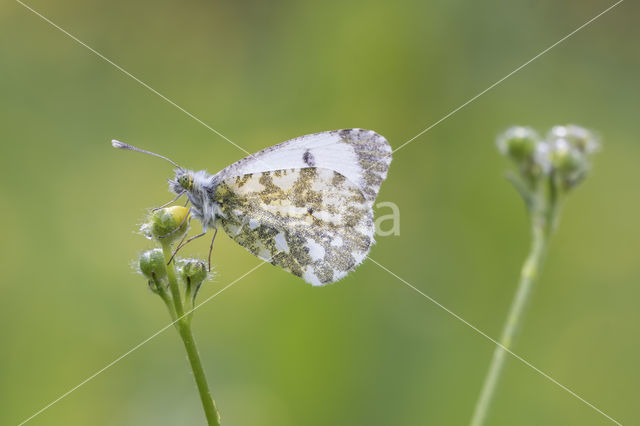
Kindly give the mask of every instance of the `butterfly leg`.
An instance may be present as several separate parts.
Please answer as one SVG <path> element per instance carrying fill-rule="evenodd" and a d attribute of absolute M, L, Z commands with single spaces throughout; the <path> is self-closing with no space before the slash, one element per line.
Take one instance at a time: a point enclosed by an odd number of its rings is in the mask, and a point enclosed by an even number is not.
<path fill-rule="evenodd" d="M 184 218 L 178 227 L 177 227 L 172 231 L 164 235 L 157 237 L 160 238 L 166 238 L 172 235 L 179 230 L 180 230 L 187 220 L 190 218 L 191 208 L 189 208 Z"/>
<path fill-rule="evenodd" d="M 167 264 L 168 266 L 174 258 L 178 251 L 183 245 L 183 241 L 184 242 L 186 238 L 188 233 L 185 233 L 185 234 L 177 246 L 176 250 L 173 253 Z M 187 242 L 189 242 L 188 240 Z"/>
<path fill-rule="evenodd" d="M 170 264 L 180 249 L 187 245 L 190 242 L 205 235 L 207 233 L 205 232 L 202 233 L 192 237 L 185 241 L 184 240 L 185 236 L 181 242 L 178 245 L 172 255 L 168 263 L 166 264 Z"/>
<path fill-rule="evenodd" d="M 163 208 L 177 201 L 186 191 L 182 191 L 184 192 L 179 193 L 174 199 L 167 203 L 163 204 L 163 205 L 152 209 L 151 212 L 154 212 Z"/>
<path fill-rule="evenodd" d="M 218 230 L 218 229 L 216 226 L 214 233 L 210 246 L 210 248 L 208 258 L 208 271 L 211 271 L 211 261 L 212 251 L 214 243 Z"/>

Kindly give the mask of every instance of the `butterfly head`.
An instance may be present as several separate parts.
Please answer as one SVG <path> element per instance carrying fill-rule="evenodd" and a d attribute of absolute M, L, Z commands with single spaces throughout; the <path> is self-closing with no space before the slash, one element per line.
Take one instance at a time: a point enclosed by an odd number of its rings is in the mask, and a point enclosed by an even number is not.
<path fill-rule="evenodd" d="M 206 204 L 207 198 L 207 186 L 210 181 L 210 176 L 204 171 L 195 171 L 183 169 L 176 169 L 174 179 L 169 181 L 169 186 L 171 191 L 178 195 L 186 193 L 196 212 L 203 212 L 203 205 Z"/>
<path fill-rule="evenodd" d="M 190 191 L 193 187 L 194 179 L 192 171 L 179 169 L 176 172 L 175 179 L 172 183 L 172 190 L 177 193 L 180 193 L 186 191 Z"/>

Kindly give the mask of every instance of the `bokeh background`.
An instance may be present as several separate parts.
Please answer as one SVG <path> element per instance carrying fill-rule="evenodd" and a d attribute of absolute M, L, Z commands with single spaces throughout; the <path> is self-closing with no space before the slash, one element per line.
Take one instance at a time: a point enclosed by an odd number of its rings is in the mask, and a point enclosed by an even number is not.
<path fill-rule="evenodd" d="M 512 124 L 532 125 L 544 132 L 554 124 L 576 123 L 598 130 L 605 144 L 590 175 L 568 202 L 515 351 L 625 425 L 638 424 L 640 253 L 639 191 L 640 73 L 638 6 L 628 0 L 397 153 L 378 200 L 395 202 L 401 209 L 401 236 L 380 237 L 370 256 L 493 337 L 498 337 L 530 239 L 522 202 L 502 174 L 509 165 L 495 150 L 494 136 Z M 214 172 L 242 157 L 243 153 L 14 1 L 0 3 L 0 78 L 2 138 L 0 145 L 0 265 L 0 424 L 20 422 L 167 324 L 165 308 L 130 265 L 150 243 L 135 232 L 147 209 L 170 200 L 166 182 L 172 168 L 158 159 L 113 150 L 108 143 L 114 137 L 166 155 L 185 166 Z M 185 1 L 126 2 L 30 0 L 29 5 L 251 152 L 311 132 L 350 127 L 372 128 L 398 146 L 613 3 L 601 0 L 427 1 Z M 225 425 L 467 425 L 493 350 L 493 344 L 369 261 L 340 283 L 319 290 L 267 264 L 204 305 L 194 317 L 194 332 Z M 199 425 L 205 422 L 183 349 L 174 329 L 169 329 L 29 422 L 34 425 Z M 608 420 L 518 361 L 510 359 L 489 419 L 489 425 L 607 425 Z M 202 290 L 202 301 L 260 262 L 222 234 L 213 253 L 218 277 Z M 205 256 L 209 245 L 203 239 L 186 251 Z"/>

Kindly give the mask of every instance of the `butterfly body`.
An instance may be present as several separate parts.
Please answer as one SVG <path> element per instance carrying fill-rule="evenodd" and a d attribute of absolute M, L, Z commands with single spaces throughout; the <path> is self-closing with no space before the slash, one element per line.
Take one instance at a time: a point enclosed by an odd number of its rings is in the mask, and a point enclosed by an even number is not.
<path fill-rule="evenodd" d="M 216 218 L 220 216 L 220 212 L 218 204 L 214 201 L 213 196 L 218 185 L 218 180 L 215 175 L 212 175 L 203 170 L 197 171 L 178 169 L 175 172 L 175 180 L 170 182 L 170 190 L 177 194 L 186 193 L 192 206 L 192 215 L 200 221 L 205 232 L 210 228 L 216 228 Z"/>
<path fill-rule="evenodd" d="M 192 205 L 192 215 L 201 222 L 204 229 L 222 227 L 232 239 L 258 257 L 280 267 L 314 285 L 324 285 L 339 280 L 365 259 L 374 240 L 373 204 L 391 161 L 391 149 L 386 139 L 371 130 L 357 129 L 346 129 L 303 136 L 265 149 L 241 160 L 212 175 L 204 171 L 194 171 L 177 168 L 174 180 L 170 181 L 170 189 L 177 194 L 186 193 Z"/>

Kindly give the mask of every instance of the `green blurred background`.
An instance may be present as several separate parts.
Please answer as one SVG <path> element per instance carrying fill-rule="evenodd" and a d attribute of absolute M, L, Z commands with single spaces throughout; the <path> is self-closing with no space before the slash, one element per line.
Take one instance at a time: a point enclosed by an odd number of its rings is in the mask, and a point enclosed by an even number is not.
<path fill-rule="evenodd" d="M 554 124 L 576 123 L 598 130 L 605 142 L 589 178 L 570 198 L 515 351 L 625 425 L 639 423 L 640 228 L 639 211 L 640 110 L 638 5 L 628 0 L 396 154 L 378 201 L 394 201 L 401 209 L 401 236 L 379 237 L 371 257 L 492 336 L 498 337 L 530 239 L 523 204 L 502 175 L 508 164 L 494 149 L 495 135 L 512 124 L 532 125 L 544 132 Z M 149 243 L 135 232 L 147 209 L 170 200 L 166 182 L 172 169 L 160 160 L 113 150 L 108 143 L 114 137 L 163 154 L 188 167 L 216 172 L 244 154 L 17 3 L 0 3 L 1 181 L 0 424 L 18 423 L 167 324 L 166 309 L 130 264 Z M 601 0 L 541 1 L 255 1 L 32 1 L 28 4 L 249 151 L 312 132 L 349 127 L 374 128 L 396 147 L 613 3 Z M 225 425 L 465 425 L 469 421 L 494 345 L 369 261 L 342 282 L 319 290 L 269 265 L 260 268 L 202 307 L 193 319 L 196 338 Z M 205 422 L 183 349 L 174 329 L 169 329 L 31 421 L 35 425 L 197 425 Z M 489 421 L 490 425 L 607 425 L 608 420 L 518 361 L 509 360 Z M 219 276 L 201 292 L 201 301 L 260 262 L 222 234 L 213 255 Z M 207 241 L 191 244 L 189 253 L 207 255 Z"/>

